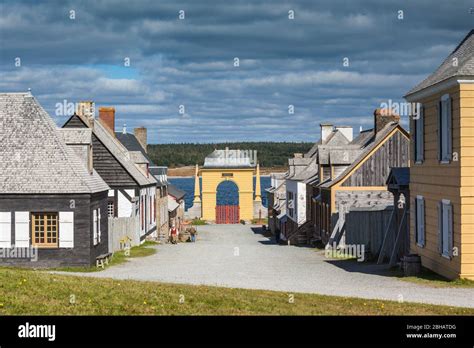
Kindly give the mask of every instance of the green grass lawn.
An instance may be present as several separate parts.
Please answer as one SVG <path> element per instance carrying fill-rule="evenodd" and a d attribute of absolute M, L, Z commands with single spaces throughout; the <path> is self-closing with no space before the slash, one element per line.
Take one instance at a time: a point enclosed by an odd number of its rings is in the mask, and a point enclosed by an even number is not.
<path fill-rule="evenodd" d="M 326 296 L 311 294 L 294 294 L 293 304 L 289 293 L 281 292 L 223 288 L 217 287 L 168 284 L 152 282 L 125 281 L 54 274 L 39 271 L 22 269 L 0 268 L 0 315 L 396 315 L 474 315 L 474 309 L 407 303 Z"/>
<path fill-rule="evenodd" d="M 108 265 L 105 266 L 105 268 L 97 268 L 96 266 L 84 267 L 63 267 L 54 269 L 55 271 L 74 272 L 97 272 L 112 266 L 120 264 L 126 262 L 129 258 L 133 258 L 149 256 L 154 254 L 158 251 L 154 248 L 149 247 L 158 244 L 152 241 L 145 241 L 144 243 L 138 246 L 134 246 L 128 250 L 122 250 L 114 253 Z"/>
<path fill-rule="evenodd" d="M 458 279 L 450 280 L 443 277 L 423 267 L 420 275 L 416 277 L 404 277 L 400 275 L 400 279 L 406 281 L 422 285 L 426 285 L 432 287 L 453 287 L 470 288 L 474 288 L 474 281 L 466 279 Z"/>

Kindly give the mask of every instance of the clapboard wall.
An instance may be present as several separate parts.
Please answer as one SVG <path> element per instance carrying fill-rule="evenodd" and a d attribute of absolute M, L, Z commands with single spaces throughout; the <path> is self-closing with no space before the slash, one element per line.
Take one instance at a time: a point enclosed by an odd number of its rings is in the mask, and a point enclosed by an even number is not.
<path fill-rule="evenodd" d="M 0 211 L 12 213 L 12 223 L 11 227 L 12 239 L 12 246 L 15 241 L 15 216 L 14 212 L 18 211 L 39 212 L 59 212 L 70 211 L 74 212 L 74 248 L 42 248 L 38 249 L 38 262 L 32 262 L 26 259 L 10 258 L 12 259 L 0 258 L 0 264 L 17 265 L 32 267 L 90 266 L 94 264 L 97 256 L 108 252 L 107 196 L 107 191 L 95 194 L 51 195 L 0 195 Z M 101 208 L 101 242 L 97 245 L 93 245 L 93 232 L 92 210 L 97 208 Z M 31 217 L 30 220 L 30 245 L 32 240 L 31 229 Z"/>
<path fill-rule="evenodd" d="M 409 164 L 409 139 L 398 129 L 381 147 L 357 169 L 343 182 L 342 186 L 384 186 L 390 172 L 390 168 L 395 167 L 407 167 Z"/>
<path fill-rule="evenodd" d="M 104 180 L 112 188 L 136 188 L 137 183 L 105 146 L 93 132 L 92 136 L 93 154 L 93 167 Z M 78 116 L 73 115 L 62 128 L 82 128 L 87 127 Z"/>

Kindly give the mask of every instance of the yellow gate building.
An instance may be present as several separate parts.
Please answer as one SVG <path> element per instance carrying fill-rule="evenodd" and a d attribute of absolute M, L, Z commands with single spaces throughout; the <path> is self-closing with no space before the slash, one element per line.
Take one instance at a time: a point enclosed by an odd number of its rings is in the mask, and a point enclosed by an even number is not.
<path fill-rule="evenodd" d="M 255 218 L 262 218 L 266 217 L 266 209 L 262 204 L 259 166 L 256 160 L 256 151 L 244 150 L 230 150 L 227 148 L 224 150 L 216 150 L 205 158 L 204 164 L 200 169 L 196 166 L 194 197 L 193 205 L 188 211 L 188 217 L 193 218 L 201 218 L 207 221 L 216 221 L 217 193 L 218 187 L 222 182 L 231 181 L 238 187 L 239 211 L 240 220 L 250 221 Z M 199 173 L 202 180 L 202 192 L 200 186 Z M 256 177 L 255 188 L 254 194 L 254 173 Z"/>

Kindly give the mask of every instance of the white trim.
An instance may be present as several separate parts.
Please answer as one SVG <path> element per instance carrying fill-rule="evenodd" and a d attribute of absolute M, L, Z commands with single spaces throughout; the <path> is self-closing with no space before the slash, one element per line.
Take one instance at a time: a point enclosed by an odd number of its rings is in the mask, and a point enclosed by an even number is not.
<path fill-rule="evenodd" d="M 446 199 L 442 199 L 442 203 L 445 204 L 451 204 L 451 201 Z"/>
<path fill-rule="evenodd" d="M 459 84 L 474 84 L 474 79 L 469 76 L 463 76 L 461 77 L 452 77 L 425 88 L 419 91 L 404 96 L 405 99 L 410 102 L 419 100 L 437 93 L 449 88 L 453 87 Z"/>
<path fill-rule="evenodd" d="M 11 248 L 11 244 L 12 238 L 11 239 L 12 225 L 11 212 L 0 212 L 0 248 Z"/>
<path fill-rule="evenodd" d="M 30 247 L 30 212 L 26 211 L 15 211 L 15 247 L 27 248 Z"/>
<path fill-rule="evenodd" d="M 74 212 L 59 212 L 59 228 L 58 232 L 59 248 L 74 248 Z"/>

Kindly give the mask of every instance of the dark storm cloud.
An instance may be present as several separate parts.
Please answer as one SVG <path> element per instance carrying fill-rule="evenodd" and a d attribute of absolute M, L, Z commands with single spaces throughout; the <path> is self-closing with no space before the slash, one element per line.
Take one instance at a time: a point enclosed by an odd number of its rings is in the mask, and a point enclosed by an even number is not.
<path fill-rule="evenodd" d="M 397 1 L 236 1 L 189 1 L 172 2 L 146 1 L 2 1 L 0 14 L 1 64 L 0 90 L 5 91 L 27 90 L 28 86 L 52 115 L 58 102 L 92 99 L 99 105 L 115 105 L 117 109 L 117 124 L 126 123 L 128 127 L 144 125 L 149 127 L 152 142 L 247 140 L 315 140 L 318 135 L 318 123 L 324 121 L 370 127 L 372 110 L 388 99 L 400 100 L 404 93 L 436 68 L 471 28 L 474 16 L 469 14 L 471 2 Z M 178 20 L 179 10 L 185 10 L 186 20 Z M 295 20 L 288 20 L 288 10 L 295 11 Z M 14 67 L 15 57 L 21 58 L 22 67 Z M 342 67 L 343 57 L 349 58 L 350 67 Z M 123 67 L 125 57 L 130 58 L 131 68 Z M 234 57 L 240 58 L 240 68 L 233 67 Z M 185 105 L 185 116 L 178 113 L 179 105 Z M 295 106 L 295 114 L 288 115 L 289 104 Z M 69 19 L 69 10 L 75 10 L 76 20 Z M 397 19 L 398 10 L 403 10 L 404 20 Z"/>

